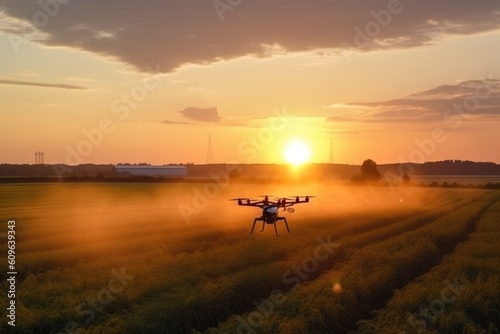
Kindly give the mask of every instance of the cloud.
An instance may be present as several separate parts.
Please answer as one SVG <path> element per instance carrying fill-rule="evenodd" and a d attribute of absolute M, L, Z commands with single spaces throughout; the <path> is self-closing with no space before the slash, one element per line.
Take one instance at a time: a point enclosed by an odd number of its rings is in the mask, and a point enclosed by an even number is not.
<path fill-rule="evenodd" d="M 177 125 L 185 125 L 190 124 L 192 123 L 179 121 L 164 120 L 162 123 L 164 124 Z"/>
<path fill-rule="evenodd" d="M 360 134 L 360 131 L 358 130 L 352 130 L 346 129 L 348 130 L 331 130 L 326 132 L 327 134 L 332 135 L 355 135 Z"/>
<path fill-rule="evenodd" d="M 38 76 L 39 74 L 35 72 L 26 70 L 22 70 L 24 71 L 21 71 L 17 73 L 15 73 L 15 75 L 20 76 L 27 76 L 31 77 Z"/>
<path fill-rule="evenodd" d="M 64 79 L 62 80 L 71 81 L 88 82 L 92 82 L 96 80 L 92 79 L 86 78 L 75 76 L 67 76 L 61 79 Z"/>
<path fill-rule="evenodd" d="M 218 114 L 217 107 L 209 108 L 200 108 L 190 107 L 185 109 L 178 112 L 184 116 L 185 117 L 194 120 L 208 122 L 219 122 L 221 118 Z"/>
<path fill-rule="evenodd" d="M 23 81 L 11 80 L 6 80 L 0 79 L 0 84 L 13 85 L 29 86 L 36 87 L 52 88 L 67 89 L 74 89 L 78 90 L 89 89 L 86 87 L 73 85 L 61 84 L 42 83 L 32 82 Z"/>
<path fill-rule="evenodd" d="M 205 118 L 201 121 L 208 122 L 216 122 L 215 119 L 219 119 L 217 126 L 224 127 L 235 127 L 256 129 L 260 129 L 264 126 L 269 126 L 269 122 L 274 117 L 258 117 L 236 118 L 226 118 L 211 116 L 209 117 L 205 115 L 206 111 L 216 109 L 214 108 L 203 109 L 199 108 L 187 108 L 184 110 L 178 112 L 183 113 L 187 109 L 195 109 L 201 115 L 197 115 L 196 121 L 200 121 L 200 118 Z M 174 125 L 203 125 L 202 123 L 192 122 L 188 122 L 172 120 L 165 120 L 160 123 Z M 205 119 L 212 119 L 209 121 Z M 187 117 L 193 119 L 193 117 Z"/>
<path fill-rule="evenodd" d="M 427 90 L 417 92 L 401 97 L 384 101 L 358 102 L 343 104 L 343 106 L 363 107 L 361 111 L 357 110 L 354 114 L 331 115 L 326 121 L 335 122 L 426 122 L 440 121 L 451 115 L 461 114 L 479 117 L 494 116 L 500 116 L 500 80 L 494 79 L 485 79 L 483 80 L 468 80 L 452 85 L 443 85 Z"/>
<path fill-rule="evenodd" d="M 0 27 L 11 34 L 16 33 L 50 46 L 63 46 L 89 51 L 99 55 L 115 58 L 141 70 L 158 65 L 164 72 L 170 72 L 186 64 L 205 64 L 252 55 L 258 57 L 266 57 L 277 53 L 326 50 L 359 49 L 363 51 L 386 49 L 403 49 L 430 44 L 447 35 L 467 35 L 500 29 L 500 2 L 496 0 L 468 1 L 464 0 L 420 0 L 416 1 L 400 0 L 400 5 L 392 8 L 392 15 L 388 10 L 388 5 L 397 1 L 390 0 L 355 1 L 339 0 L 312 0 L 308 1 L 288 0 L 260 0 L 244 1 L 219 15 L 214 7 L 215 1 L 186 0 L 180 1 L 150 1 L 146 3 L 134 0 L 104 1 L 73 0 L 63 5 L 58 1 L 4 0 L 0 6 L 0 11 L 11 23 Z M 39 30 L 38 37 L 28 26 L 19 24 L 20 20 L 27 20 Z"/>
<path fill-rule="evenodd" d="M 341 116 L 331 116 L 327 118 L 327 121 L 332 122 L 349 122 L 356 121 L 356 119 L 351 117 Z"/>

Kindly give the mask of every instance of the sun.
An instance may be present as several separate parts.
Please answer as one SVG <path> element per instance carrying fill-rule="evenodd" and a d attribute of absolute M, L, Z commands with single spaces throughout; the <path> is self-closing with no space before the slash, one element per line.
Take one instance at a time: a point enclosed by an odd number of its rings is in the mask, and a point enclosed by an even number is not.
<path fill-rule="evenodd" d="M 304 141 L 296 140 L 291 142 L 287 145 L 284 153 L 286 161 L 291 164 L 297 166 L 307 162 L 310 158 L 310 150 L 308 145 Z"/>

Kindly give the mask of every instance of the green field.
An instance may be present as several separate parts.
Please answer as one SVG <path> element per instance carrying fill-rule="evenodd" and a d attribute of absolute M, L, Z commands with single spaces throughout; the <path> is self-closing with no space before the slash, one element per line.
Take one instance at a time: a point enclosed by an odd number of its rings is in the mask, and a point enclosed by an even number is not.
<path fill-rule="evenodd" d="M 500 327 L 500 192 L 477 189 L 351 187 L 323 184 L 293 185 L 248 185 L 234 184 L 221 188 L 199 184 L 24 184 L 0 185 L 1 253 L 1 272 L 7 273 L 7 220 L 16 220 L 16 327 L 8 326 L 6 314 L 8 286 L 5 279 L 0 285 L 1 333 L 345 333 L 355 331 L 362 333 L 499 333 Z M 271 226 L 248 235 L 254 218 L 261 214 L 256 208 L 238 207 L 229 197 L 264 195 L 318 195 L 309 204 L 297 206 L 295 214 L 286 213 L 292 234 L 279 224 L 280 237 L 276 237 Z"/>

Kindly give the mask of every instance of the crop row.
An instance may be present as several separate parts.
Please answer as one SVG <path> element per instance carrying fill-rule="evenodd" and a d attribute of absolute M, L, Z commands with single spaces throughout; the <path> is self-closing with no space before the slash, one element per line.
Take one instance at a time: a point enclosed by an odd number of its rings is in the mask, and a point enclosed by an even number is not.
<path fill-rule="evenodd" d="M 294 287 L 294 282 L 299 278 L 292 272 L 295 266 L 318 265 L 313 271 L 307 274 L 307 280 L 313 280 L 342 261 L 356 247 L 362 247 L 369 244 L 401 233 L 405 230 L 416 228 L 429 223 L 445 213 L 457 208 L 453 205 L 431 209 L 426 212 L 412 211 L 398 214 L 394 210 L 369 217 L 350 217 L 350 220 L 317 223 L 317 228 L 306 229 L 295 235 L 292 243 L 289 239 L 271 243 L 267 240 L 246 242 L 238 242 L 233 245 L 224 245 L 216 255 L 211 252 L 200 252 L 198 261 L 191 257 L 182 262 L 189 268 L 188 275 L 177 272 L 180 281 L 173 282 L 171 277 L 157 271 L 155 281 L 146 285 L 154 288 L 152 293 L 146 290 L 131 311 L 138 318 L 149 318 L 156 327 L 152 332 L 187 332 L 191 329 L 203 330 L 225 319 L 232 313 L 242 313 L 255 307 L 262 299 L 272 295 L 275 290 L 285 292 Z M 304 259 L 311 259 L 318 247 L 317 239 L 318 235 L 330 244 L 339 245 L 328 259 L 304 264 Z M 119 320 L 115 318 L 108 321 L 115 322 Z M 360 236 L 352 237 L 353 233 Z M 331 238 L 327 237 L 331 231 Z"/>
<path fill-rule="evenodd" d="M 360 322 L 357 330 L 361 333 L 381 332 L 386 333 L 417 333 L 424 332 L 447 333 L 498 333 L 500 329 L 500 263 L 499 259 L 500 249 L 500 227 L 499 223 L 500 213 L 500 199 L 484 215 L 477 223 L 475 230 L 466 242 L 462 243 L 455 251 L 444 259 L 440 265 L 396 293 L 387 306 L 378 311 L 373 319 Z"/>
<path fill-rule="evenodd" d="M 355 329 L 358 321 L 369 316 L 371 312 L 380 308 L 390 299 L 394 291 L 401 288 L 439 263 L 445 254 L 452 252 L 457 245 L 466 240 L 478 220 L 497 197 L 497 193 L 489 195 L 437 219 L 431 223 L 418 228 L 366 246 L 353 252 L 344 265 L 337 267 L 308 284 L 301 284 L 284 295 L 280 302 L 274 304 L 271 311 L 256 310 L 242 315 L 234 315 L 216 329 L 207 331 L 211 333 L 246 331 L 252 333 L 322 333 L 329 332 L 342 333 Z"/>
<path fill-rule="evenodd" d="M 477 191 L 443 193 L 441 189 L 427 199 L 427 206 L 385 210 L 373 208 L 362 214 L 340 215 L 328 218 L 315 218 L 311 221 L 299 222 L 293 226 L 293 234 L 281 238 L 248 236 L 246 227 L 236 234 L 207 227 L 194 232 L 191 228 L 183 235 L 159 228 L 161 224 L 154 220 L 134 225 L 126 224 L 116 233 L 112 228 L 120 228 L 119 222 L 112 222 L 97 230 L 106 236 L 92 241 L 65 248 L 57 247 L 67 239 L 80 237 L 71 222 L 54 221 L 52 226 L 26 225 L 19 232 L 30 237 L 19 242 L 19 269 L 22 280 L 19 286 L 18 315 L 23 319 L 16 331 L 22 332 L 30 329 L 42 333 L 62 331 L 68 324 L 77 323 L 79 328 L 87 332 L 117 332 L 149 329 L 150 332 L 187 332 L 191 329 L 204 330 L 225 320 L 232 314 L 243 314 L 255 308 L 255 304 L 270 297 L 275 289 L 285 293 L 294 287 L 293 282 L 299 277 L 302 284 L 320 279 L 323 273 L 356 256 L 357 252 L 372 243 L 386 240 L 402 233 L 431 223 L 438 218 L 474 200 L 466 196 L 477 197 Z M 104 298 L 108 283 L 113 277 L 112 271 L 123 267 L 135 278 L 127 287 L 93 309 L 95 318 L 90 323 L 87 311 L 92 311 L 91 302 Z M 339 245 L 328 259 L 318 262 L 317 268 L 304 279 L 291 273 L 296 265 L 302 266 L 305 259 L 315 255 L 319 236 L 327 246 Z M 44 243 L 49 246 L 45 251 L 39 251 Z M 45 227 L 54 234 L 43 234 Z"/>

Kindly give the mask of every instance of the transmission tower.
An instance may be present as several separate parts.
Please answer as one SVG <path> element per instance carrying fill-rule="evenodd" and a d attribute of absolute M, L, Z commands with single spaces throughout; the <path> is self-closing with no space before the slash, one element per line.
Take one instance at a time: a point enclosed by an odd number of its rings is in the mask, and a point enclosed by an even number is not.
<path fill-rule="evenodd" d="M 207 164 L 209 164 L 213 163 L 212 148 L 211 138 L 211 134 L 209 134 L 208 142 L 207 153 Z"/>
<path fill-rule="evenodd" d="M 35 165 L 43 165 L 44 163 L 44 152 L 38 151 L 39 152 L 35 152 Z"/>

